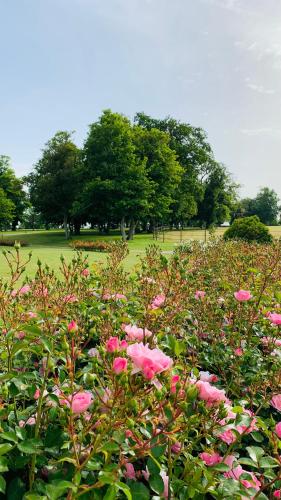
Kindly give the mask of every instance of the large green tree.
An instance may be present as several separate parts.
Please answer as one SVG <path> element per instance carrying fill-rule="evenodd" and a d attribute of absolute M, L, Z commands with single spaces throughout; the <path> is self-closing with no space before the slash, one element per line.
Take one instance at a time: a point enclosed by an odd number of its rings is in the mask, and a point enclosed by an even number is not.
<path fill-rule="evenodd" d="M 255 198 L 251 200 L 249 206 L 249 210 L 252 215 L 257 215 L 262 222 L 267 225 L 276 225 L 278 222 L 280 211 L 280 200 L 277 194 L 274 190 L 267 187 L 265 187 L 260 190 Z"/>
<path fill-rule="evenodd" d="M 2 199 L 3 201 L 5 196 L 11 203 L 6 206 L 13 207 L 13 215 L 11 219 L 10 215 L 7 219 L 7 223 L 9 223 L 12 225 L 12 229 L 15 230 L 18 224 L 23 218 L 23 214 L 28 205 L 27 195 L 23 188 L 24 184 L 22 179 L 16 177 L 15 173 L 10 164 L 10 157 L 1 154 L 0 159 L 0 187 L 5 195 L 2 194 Z M 4 216 L 5 210 L 2 214 L 2 221 Z"/>
<path fill-rule="evenodd" d="M 134 141 L 134 130 L 129 120 L 122 115 L 105 110 L 99 120 L 91 125 L 84 147 L 84 159 L 85 165 L 84 172 L 85 184 L 80 196 L 79 204 L 83 213 L 87 211 L 97 222 L 110 221 L 119 222 L 123 239 L 132 239 L 137 221 L 149 213 L 150 207 L 150 201 L 154 186 L 147 174 L 146 158 L 142 158 L 137 153 Z M 126 236 L 125 227 L 126 222 L 130 225 L 129 234 Z"/>
<path fill-rule="evenodd" d="M 56 133 L 54 137 L 47 142 L 43 151 L 42 156 L 35 166 L 34 170 L 27 178 L 27 182 L 29 186 L 31 201 L 36 211 L 41 213 L 46 222 L 51 223 L 63 224 L 66 238 L 69 236 L 69 222 L 71 221 L 73 205 L 80 188 L 79 182 L 80 176 L 80 160 L 81 156 L 79 150 L 72 140 L 72 134 L 65 131 L 61 131 Z"/>

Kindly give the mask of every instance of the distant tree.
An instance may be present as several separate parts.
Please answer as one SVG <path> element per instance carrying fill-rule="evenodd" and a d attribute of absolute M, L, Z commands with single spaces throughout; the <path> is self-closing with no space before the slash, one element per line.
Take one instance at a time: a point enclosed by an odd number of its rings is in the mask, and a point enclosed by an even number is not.
<path fill-rule="evenodd" d="M 172 208 L 172 221 L 185 223 L 189 222 L 193 218 L 198 219 L 197 214 L 200 207 L 200 217 L 206 217 L 205 223 L 209 225 L 211 220 L 221 219 L 224 214 L 228 217 L 228 212 L 229 200 L 227 200 L 227 193 L 218 187 L 224 185 L 226 180 L 226 176 L 218 173 L 222 170 L 215 160 L 210 144 L 208 143 L 206 134 L 202 128 L 194 127 L 187 123 L 180 122 L 170 117 L 163 119 L 155 119 L 143 113 L 137 113 L 135 117 L 135 122 L 140 126 L 148 130 L 158 129 L 168 134 L 170 139 L 169 144 L 170 148 L 176 153 L 176 158 L 183 170 L 180 182 L 176 188 Z M 215 194 L 212 196 L 212 187 L 215 187 Z M 210 217 L 210 210 L 213 215 Z"/>
<path fill-rule="evenodd" d="M 199 205 L 198 213 L 197 217 L 201 224 L 205 224 L 207 228 L 213 225 L 221 224 L 225 221 L 230 220 L 232 211 L 236 198 L 237 185 L 232 180 L 224 165 L 214 162 L 214 164 L 211 172 L 204 183 L 204 193 L 202 201 Z"/>
<path fill-rule="evenodd" d="M 23 188 L 24 184 L 22 179 L 16 177 L 14 170 L 10 167 L 10 158 L 1 154 L 0 159 L 0 188 L 4 191 L 5 195 L 13 204 L 13 216 L 11 220 L 9 217 L 9 221 L 12 225 L 12 229 L 15 230 L 18 224 L 22 219 L 24 211 L 28 205 L 28 200 L 27 195 Z"/>
<path fill-rule="evenodd" d="M 133 238 L 136 223 L 140 218 L 148 214 L 150 207 L 149 203 L 153 189 L 153 185 L 147 175 L 146 158 L 142 158 L 137 154 L 134 139 L 134 132 L 130 121 L 122 115 L 105 110 L 99 120 L 91 125 L 89 133 L 85 143 L 84 152 L 85 168 L 84 173 L 86 180 L 84 188 L 80 195 L 79 204 L 81 208 L 81 213 L 86 212 L 100 223 L 107 221 L 119 221 L 123 240 Z M 129 234 L 125 232 L 125 223 L 129 222 Z"/>
<path fill-rule="evenodd" d="M 72 142 L 72 134 L 65 131 L 61 131 L 56 133 L 54 137 L 47 142 L 41 158 L 35 166 L 34 170 L 27 178 L 27 182 L 29 186 L 31 202 L 37 212 L 40 212 L 47 223 L 52 223 L 63 224 L 66 238 L 69 238 L 69 223 L 71 218 L 73 205 L 77 194 L 79 191 L 79 178 L 80 152 L 76 145 Z"/>
<path fill-rule="evenodd" d="M 277 194 L 273 189 L 269 189 L 268 187 L 263 187 L 259 192 L 255 198 L 250 202 L 249 207 L 249 211 L 250 215 L 257 215 L 262 222 L 267 225 L 277 225 L 279 217 L 280 209 L 280 202 L 279 198 Z"/>
<path fill-rule="evenodd" d="M 150 184 L 154 189 L 150 192 L 149 205 L 149 218 L 153 227 L 157 221 L 165 221 L 170 216 L 171 208 L 175 202 L 175 198 L 176 191 L 181 181 L 184 170 L 179 164 L 176 159 L 176 153 L 169 147 L 170 138 L 168 134 L 157 129 L 144 129 L 139 126 L 134 126 L 134 133 L 135 154 L 146 164 L 146 171 Z"/>
<path fill-rule="evenodd" d="M 14 219 L 15 207 L 14 203 L 8 198 L 6 194 L 2 188 L 0 188 L 0 226 L 1 230 L 6 229 L 7 229 Z"/>
<path fill-rule="evenodd" d="M 34 207 L 31 206 L 26 209 L 23 215 L 22 220 L 22 226 L 26 229 L 31 229 L 33 230 L 43 228 L 45 225 L 44 221 L 42 217 L 42 214 L 35 211 Z"/>

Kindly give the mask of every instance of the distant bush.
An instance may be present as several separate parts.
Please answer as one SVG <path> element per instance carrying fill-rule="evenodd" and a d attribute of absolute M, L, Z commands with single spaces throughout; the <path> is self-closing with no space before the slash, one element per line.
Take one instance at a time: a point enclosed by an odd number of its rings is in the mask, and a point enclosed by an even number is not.
<path fill-rule="evenodd" d="M 111 244 L 108 242 L 102 240 L 92 241 L 79 240 L 75 240 L 70 243 L 71 247 L 77 250 L 97 251 L 102 252 L 110 252 L 111 250 Z"/>
<path fill-rule="evenodd" d="M 254 241 L 262 243 L 267 243 L 272 242 L 273 238 L 268 229 L 260 220 L 257 216 L 249 216 L 251 217 L 240 218 L 235 220 L 232 225 L 228 228 L 224 234 L 224 239 L 237 239 L 244 240 L 249 242 Z"/>
<path fill-rule="evenodd" d="M 14 244 L 19 244 L 20 247 L 25 247 L 29 245 L 26 241 L 21 240 L 17 240 L 0 238 L 0 246 L 14 247 L 16 245 Z"/>

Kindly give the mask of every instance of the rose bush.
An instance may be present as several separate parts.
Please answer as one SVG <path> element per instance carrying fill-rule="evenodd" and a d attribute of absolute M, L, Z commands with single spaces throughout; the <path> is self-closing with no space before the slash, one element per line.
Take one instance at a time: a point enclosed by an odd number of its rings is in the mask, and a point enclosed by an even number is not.
<path fill-rule="evenodd" d="M 60 274 L 56 276 L 48 267 L 43 268 L 39 261 L 35 278 L 21 280 L 25 265 L 18 251 L 5 253 L 11 269 L 11 280 L 0 283 L 0 491 L 4 499 L 128 499 L 143 500 L 153 498 L 195 499 L 212 498 L 218 499 L 277 498 L 281 489 L 281 324 L 281 246 L 278 241 L 270 246 L 212 240 L 206 245 L 195 243 L 177 248 L 169 260 L 154 246 L 150 247 L 133 275 L 126 274 L 121 264 L 127 251 L 123 245 L 114 244 L 106 267 L 89 269 L 85 258 L 79 254 L 67 265 L 62 257 Z"/>

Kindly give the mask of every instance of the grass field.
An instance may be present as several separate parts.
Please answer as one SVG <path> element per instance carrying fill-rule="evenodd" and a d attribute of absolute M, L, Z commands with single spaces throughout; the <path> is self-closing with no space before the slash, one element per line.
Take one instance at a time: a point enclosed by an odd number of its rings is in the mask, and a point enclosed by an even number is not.
<path fill-rule="evenodd" d="M 32 252 L 32 258 L 26 270 L 27 275 L 32 276 L 36 269 L 37 260 L 40 259 L 43 264 L 47 264 L 53 269 L 58 271 L 62 254 L 68 262 L 73 257 L 74 251 L 69 247 L 69 243 L 64 239 L 64 235 L 62 230 L 39 231 L 23 230 L 22 231 L 2 233 L 1 238 L 20 239 L 26 241 L 29 246 L 21 249 L 21 253 L 24 258 L 30 252 Z M 158 234 L 157 240 L 153 238 L 152 234 L 140 234 L 135 236 L 134 240 L 129 242 L 129 254 L 125 261 L 125 267 L 131 270 L 138 263 L 139 257 L 145 253 L 145 249 L 151 244 L 157 244 L 165 252 L 170 253 L 180 241 L 195 240 L 203 240 L 207 239 L 211 236 L 208 231 L 197 229 L 191 229 L 182 231 L 170 231 Z M 120 239 L 119 233 L 113 233 L 108 236 L 101 236 L 93 231 L 85 230 L 75 239 L 95 240 L 99 239 L 106 240 Z M 88 258 L 90 265 L 96 262 L 105 262 L 107 256 L 105 253 L 93 252 L 88 252 Z M 8 267 L 4 257 L 1 252 L 0 257 L 0 277 L 8 277 Z M 281 226 L 270 227 L 271 232 L 275 238 L 281 238 Z M 217 228 L 215 234 L 218 236 L 223 235 L 225 228 Z"/>

